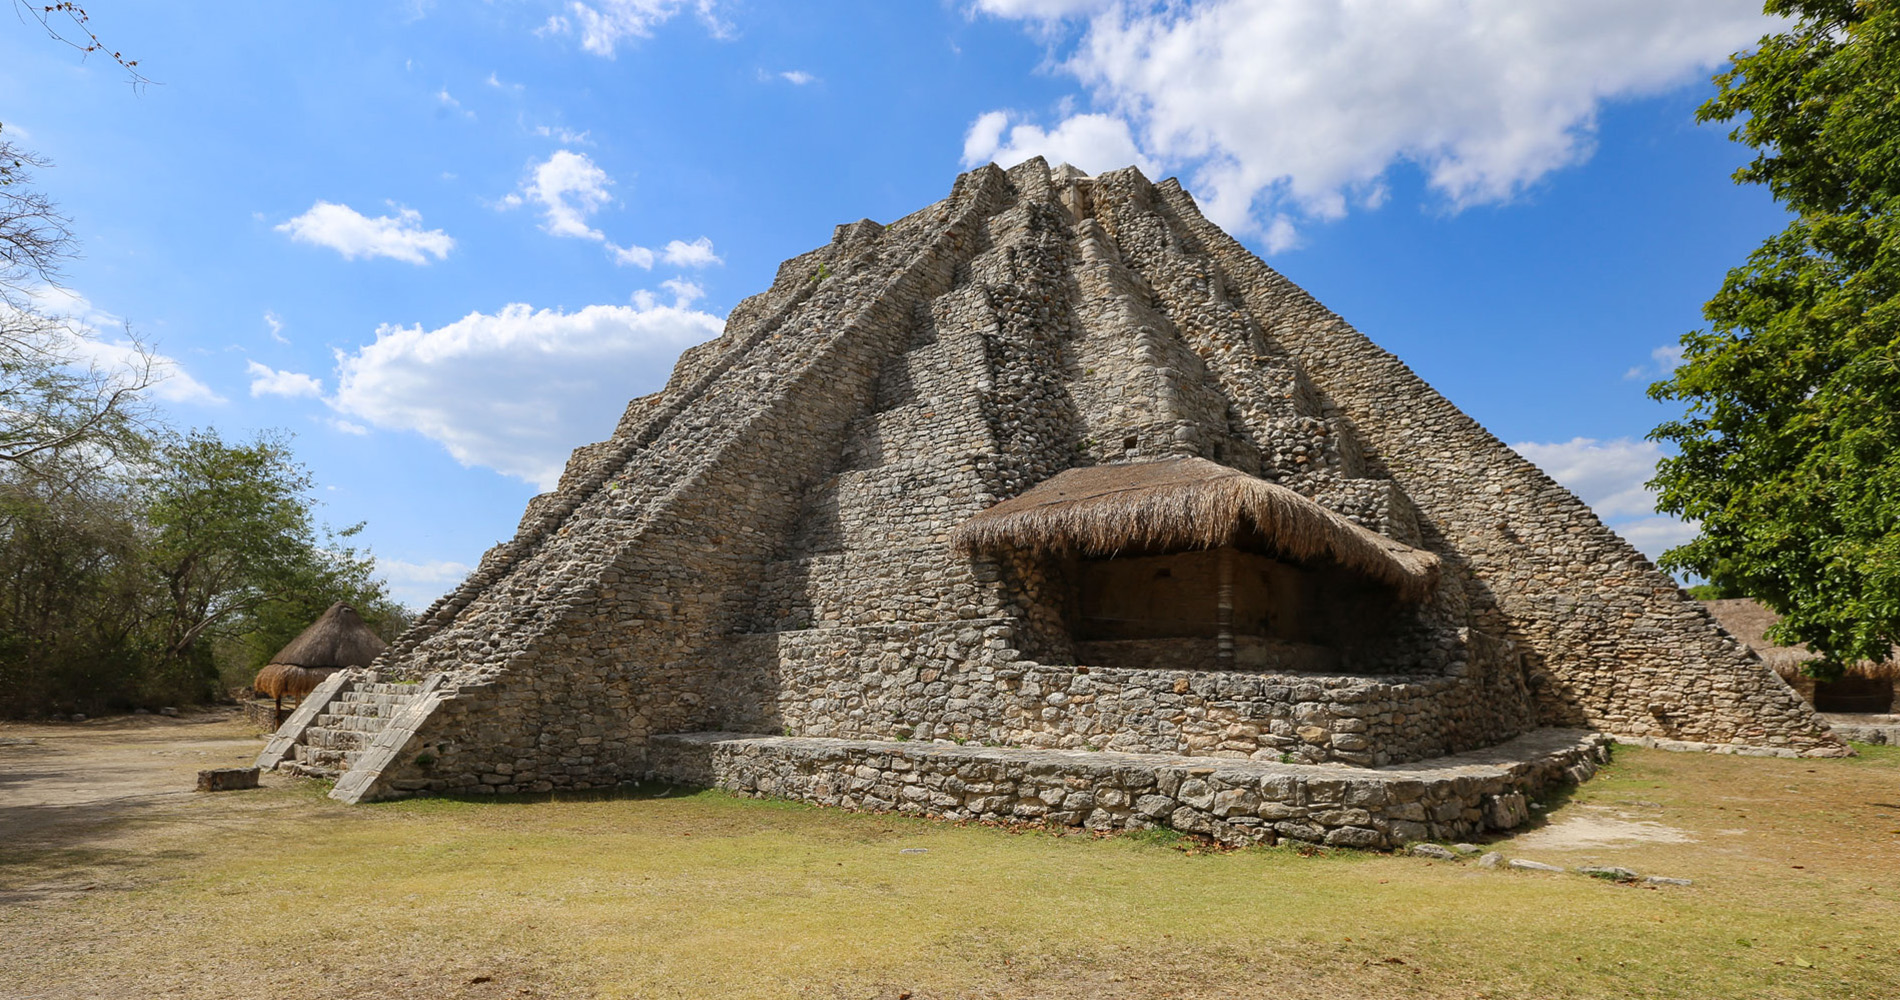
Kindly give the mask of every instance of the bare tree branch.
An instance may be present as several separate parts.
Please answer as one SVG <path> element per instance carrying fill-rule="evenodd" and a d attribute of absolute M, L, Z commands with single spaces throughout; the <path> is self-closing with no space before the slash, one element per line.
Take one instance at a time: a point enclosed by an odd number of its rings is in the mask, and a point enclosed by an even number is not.
<path fill-rule="evenodd" d="M 72 47 L 86 56 L 96 53 L 104 53 L 126 71 L 135 90 L 152 83 L 138 69 L 138 59 L 128 59 L 119 51 L 106 46 L 92 30 L 88 12 L 76 2 L 33 3 L 28 0 L 12 0 L 17 15 L 24 23 L 30 16 L 52 39 Z"/>

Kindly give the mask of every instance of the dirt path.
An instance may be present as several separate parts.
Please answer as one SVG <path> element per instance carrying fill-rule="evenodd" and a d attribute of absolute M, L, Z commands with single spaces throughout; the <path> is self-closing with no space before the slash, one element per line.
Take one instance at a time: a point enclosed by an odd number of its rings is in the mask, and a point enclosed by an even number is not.
<path fill-rule="evenodd" d="M 263 738 L 229 709 L 173 717 L 127 716 L 70 724 L 0 723 L 0 843 L 25 848 L 38 846 L 71 848 L 108 834 L 125 822 L 176 814 L 202 796 L 194 790 L 198 769 L 249 766 L 263 745 Z"/>

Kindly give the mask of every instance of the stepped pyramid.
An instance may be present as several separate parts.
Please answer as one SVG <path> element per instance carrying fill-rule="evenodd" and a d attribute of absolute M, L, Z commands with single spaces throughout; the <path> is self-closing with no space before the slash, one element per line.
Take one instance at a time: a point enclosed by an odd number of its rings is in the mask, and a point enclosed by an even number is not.
<path fill-rule="evenodd" d="M 1015 806 L 960 779 L 851 789 L 850 769 L 918 756 L 968 773 L 1062 773 L 1079 789 L 1110 760 L 1145 774 L 1196 773 L 1272 775 L 1409 773 L 1444 766 L 1502 767 L 1506 784 L 1433 820 L 1353 813 L 1337 823 L 1243 816 L 1258 829 L 1378 844 L 1463 822 L 1508 826 L 1525 754 L 1616 739 L 1780 755 L 1845 752 L 1790 688 L 1573 497 L 1384 352 L 1201 216 L 1186 191 L 1128 169 L 1096 176 L 1035 161 L 961 175 L 947 198 L 890 224 L 840 225 L 829 244 L 783 263 L 771 288 L 734 308 L 722 337 L 684 352 L 664 391 L 632 401 L 610 439 L 575 451 L 556 491 L 533 499 L 516 532 L 368 669 L 334 676 L 279 732 L 260 764 L 329 768 L 345 801 L 421 793 L 541 791 L 690 776 L 748 790 L 957 816 L 996 813 L 1107 826 L 1200 822 L 1207 809 L 1089 802 L 1024 784 Z"/>

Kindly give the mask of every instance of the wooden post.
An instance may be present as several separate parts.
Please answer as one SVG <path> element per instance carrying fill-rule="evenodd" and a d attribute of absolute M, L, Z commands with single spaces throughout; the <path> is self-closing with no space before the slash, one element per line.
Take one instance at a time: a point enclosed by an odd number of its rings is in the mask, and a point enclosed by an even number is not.
<path fill-rule="evenodd" d="M 1218 569 L 1217 614 L 1216 618 L 1218 630 L 1217 661 L 1222 668 L 1231 668 L 1234 662 L 1235 650 L 1233 625 L 1234 583 L 1233 549 L 1227 545 L 1217 549 Z"/>

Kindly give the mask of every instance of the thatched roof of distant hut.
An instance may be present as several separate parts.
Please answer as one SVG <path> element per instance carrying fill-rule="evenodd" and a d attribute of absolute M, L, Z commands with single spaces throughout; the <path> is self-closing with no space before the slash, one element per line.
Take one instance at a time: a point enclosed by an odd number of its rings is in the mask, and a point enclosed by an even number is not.
<path fill-rule="evenodd" d="M 272 698 L 299 697 L 308 693 L 338 669 L 370 665 L 387 645 L 371 630 L 354 609 L 342 602 L 337 602 L 274 656 L 253 682 L 253 689 Z"/>
<path fill-rule="evenodd" d="M 1724 629 L 1747 645 L 1769 666 L 1786 680 L 1799 678 L 1802 665 L 1816 657 L 1804 644 L 1786 646 L 1777 644 L 1765 637 L 1767 630 L 1777 622 L 1779 615 L 1753 598 L 1711 600 L 1702 602 Z M 1894 656 L 1883 662 L 1861 661 L 1847 666 L 1847 675 L 1873 679 L 1900 679 L 1900 656 Z"/>
<path fill-rule="evenodd" d="M 964 551 L 993 551 L 1008 548 L 1036 551 L 1075 551 L 1099 557 L 1148 551 L 1184 551 L 1231 545 L 1268 551 L 1297 562 L 1330 561 L 1400 590 L 1406 597 L 1422 597 L 1437 582 L 1439 557 L 1368 530 L 1296 492 L 1225 466 L 1196 457 L 1073 468 L 973 517 L 958 528 L 954 540 Z"/>

